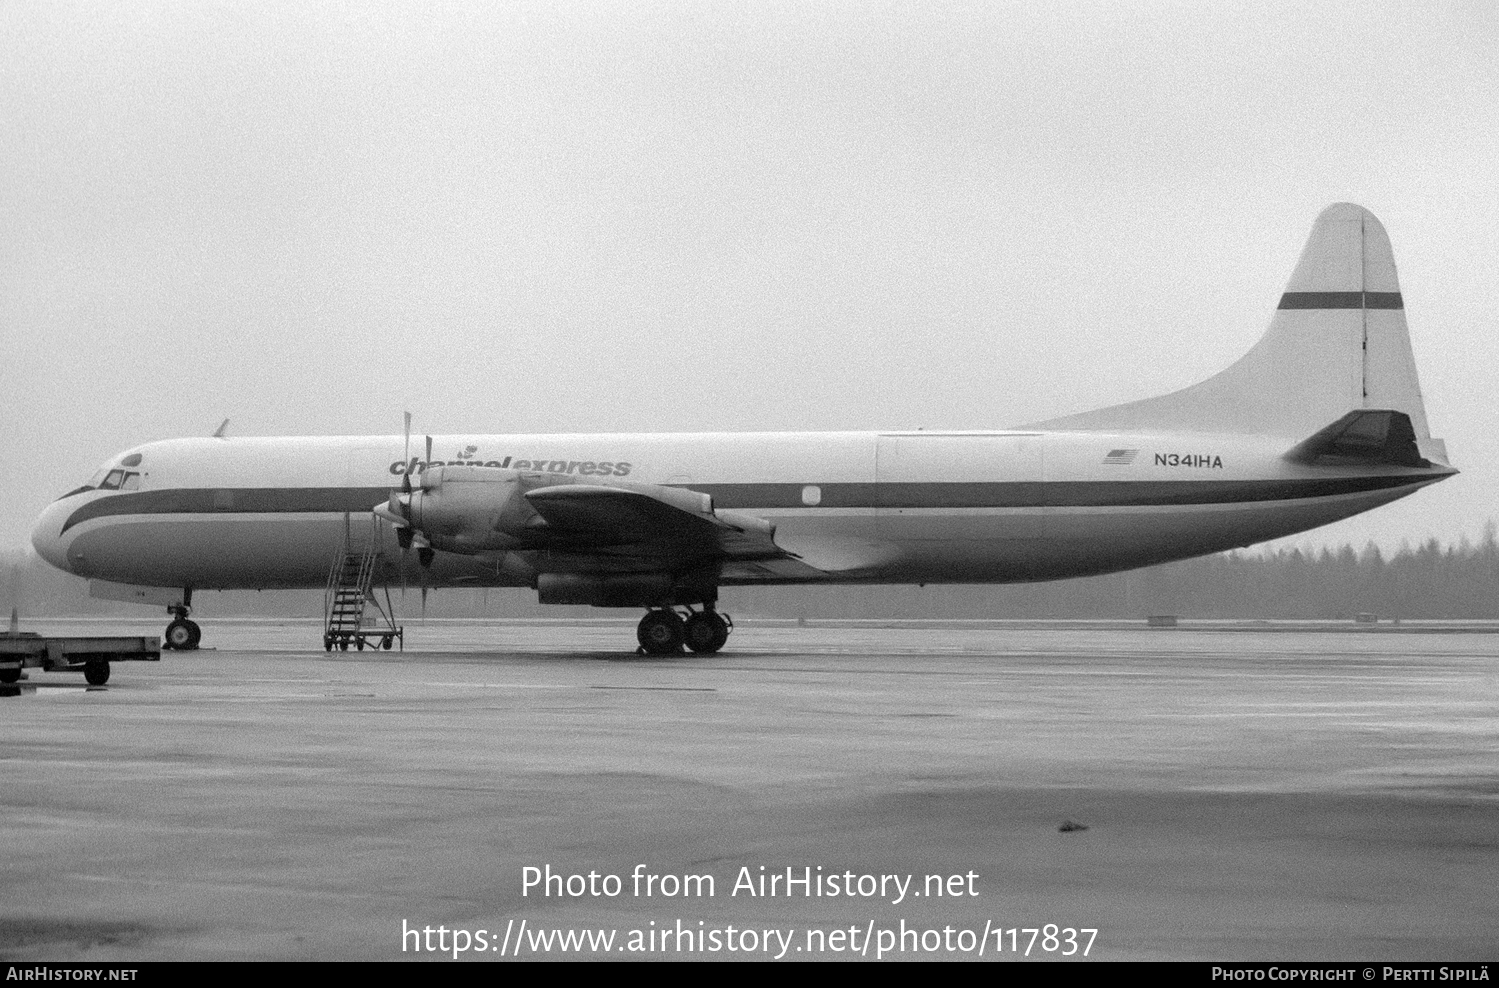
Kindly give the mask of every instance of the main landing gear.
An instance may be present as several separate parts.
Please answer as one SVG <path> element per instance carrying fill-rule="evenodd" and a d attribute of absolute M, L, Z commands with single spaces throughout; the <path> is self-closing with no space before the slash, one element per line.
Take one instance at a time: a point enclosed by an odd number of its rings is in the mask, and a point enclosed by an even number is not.
<path fill-rule="evenodd" d="M 177 605 L 167 608 L 174 619 L 169 623 L 164 633 L 163 649 L 183 651 L 197 650 L 201 639 L 201 628 L 195 623 L 188 619 L 189 609 L 186 605 Z"/>
<path fill-rule="evenodd" d="M 649 610 L 639 623 L 637 635 L 643 654 L 663 655 L 680 653 L 684 645 L 694 653 L 711 654 L 721 650 L 733 628 L 732 619 L 712 609 L 690 612 L 685 619 L 669 607 Z"/>

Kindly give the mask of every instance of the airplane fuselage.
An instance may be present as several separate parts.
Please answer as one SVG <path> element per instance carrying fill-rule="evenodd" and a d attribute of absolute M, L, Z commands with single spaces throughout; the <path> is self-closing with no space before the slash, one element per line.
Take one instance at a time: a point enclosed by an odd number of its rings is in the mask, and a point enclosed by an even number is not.
<path fill-rule="evenodd" d="M 778 563 L 730 561 L 716 578 L 723 585 L 798 582 L 952 583 L 1035 581 L 1096 574 L 1215 552 L 1304 531 L 1397 499 L 1453 473 L 1449 468 L 1360 464 L 1343 467 L 1312 466 L 1287 460 L 1284 440 L 1242 435 L 1003 431 L 963 432 L 474 435 L 434 437 L 432 464 L 471 465 L 597 482 L 660 485 L 708 494 L 715 509 L 753 514 L 775 525 L 775 542 L 795 558 Z M 404 563 L 412 580 L 418 572 L 389 529 L 370 515 L 409 474 L 418 481 L 429 465 L 409 454 L 402 436 L 178 439 L 145 444 L 116 458 L 128 489 L 81 489 L 58 500 L 39 518 L 32 541 L 48 561 L 85 578 L 126 584 L 199 589 L 322 587 L 347 534 L 379 538 L 388 578 Z M 536 586 L 538 574 L 599 568 L 597 553 L 582 563 L 562 548 L 517 546 L 476 551 L 438 551 L 426 579 L 434 586 Z"/>

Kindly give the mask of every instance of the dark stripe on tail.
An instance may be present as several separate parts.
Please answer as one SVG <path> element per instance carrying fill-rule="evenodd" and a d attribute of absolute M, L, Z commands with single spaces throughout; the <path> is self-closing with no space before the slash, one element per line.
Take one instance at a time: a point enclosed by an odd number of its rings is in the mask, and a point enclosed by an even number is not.
<path fill-rule="evenodd" d="M 1285 292 L 1277 308 L 1284 310 L 1289 309 L 1403 309 L 1403 300 L 1400 292 Z"/>

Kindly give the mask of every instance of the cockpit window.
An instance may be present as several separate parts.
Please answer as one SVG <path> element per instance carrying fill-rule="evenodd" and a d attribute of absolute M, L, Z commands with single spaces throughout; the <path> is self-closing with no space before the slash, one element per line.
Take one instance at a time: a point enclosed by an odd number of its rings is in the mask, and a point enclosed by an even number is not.
<path fill-rule="evenodd" d="M 129 470 L 124 468 L 139 466 L 143 460 L 143 453 L 132 453 L 121 458 L 116 465 L 107 462 L 92 476 L 84 486 L 68 493 L 65 497 L 92 490 L 105 491 L 131 491 L 140 489 L 144 473 L 138 470 Z"/>
<path fill-rule="evenodd" d="M 139 488 L 141 474 L 135 471 L 111 470 L 98 484 L 98 490 L 134 490 Z"/>

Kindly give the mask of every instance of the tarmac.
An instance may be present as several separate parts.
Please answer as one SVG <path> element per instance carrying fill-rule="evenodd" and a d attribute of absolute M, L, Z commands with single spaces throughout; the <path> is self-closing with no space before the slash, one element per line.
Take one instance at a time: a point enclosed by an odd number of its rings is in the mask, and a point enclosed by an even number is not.
<path fill-rule="evenodd" d="M 315 622 L 204 622 L 204 650 L 116 666 L 107 687 L 87 688 L 79 674 L 30 671 L 18 694 L 0 699 L 0 961 L 525 959 L 1240 960 L 1482 961 L 1499 959 L 1499 636 L 1489 628 L 1179 627 L 973 623 L 742 623 L 719 656 L 636 657 L 630 622 L 434 622 L 407 625 L 405 652 L 323 652 Z M 99 626 L 51 623 L 29 630 L 103 634 Z M 111 622 L 114 633 L 147 633 L 160 623 Z"/>

